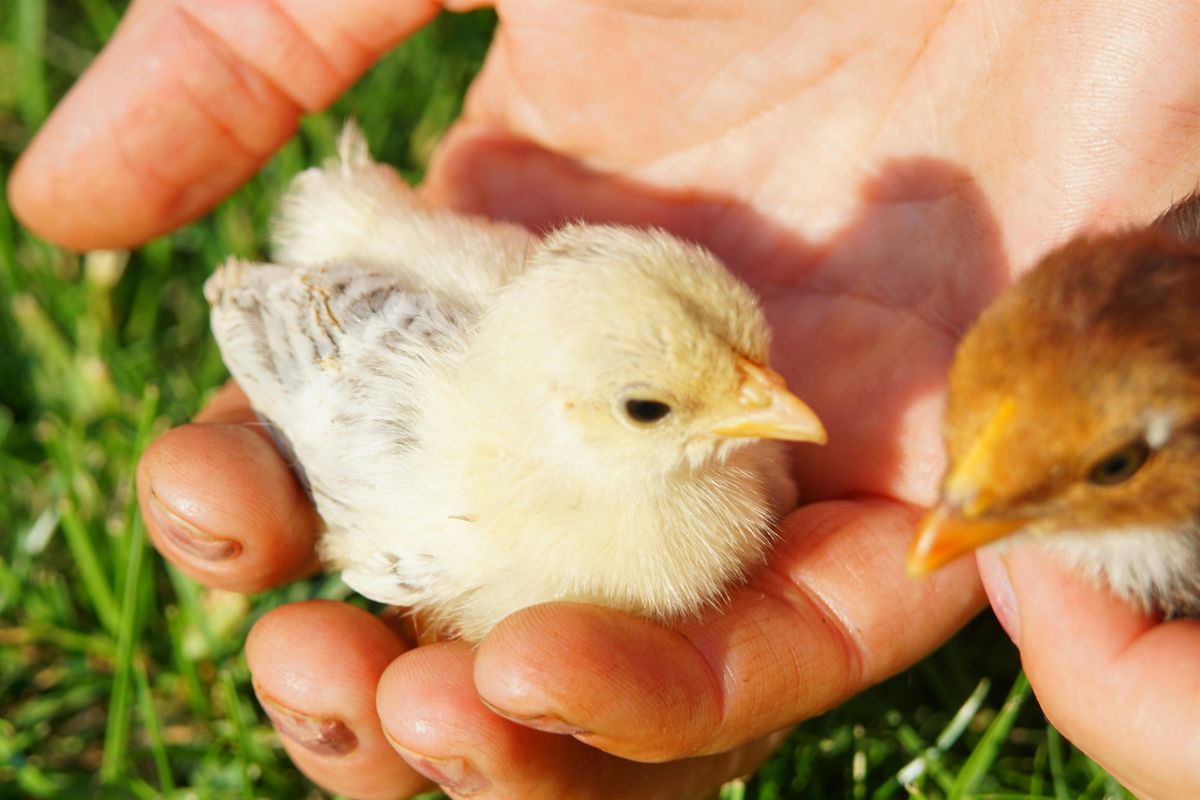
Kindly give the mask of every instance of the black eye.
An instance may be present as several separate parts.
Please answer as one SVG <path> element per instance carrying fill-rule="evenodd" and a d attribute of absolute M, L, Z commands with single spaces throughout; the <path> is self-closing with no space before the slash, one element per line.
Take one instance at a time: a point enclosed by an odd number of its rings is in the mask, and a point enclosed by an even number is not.
<path fill-rule="evenodd" d="M 647 424 L 656 422 L 667 416 L 672 408 L 667 404 L 659 401 L 639 399 L 631 399 L 626 401 L 624 407 L 627 415 L 636 422 Z"/>
<path fill-rule="evenodd" d="M 1121 483 L 1132 477 L 1146 461 L 1150 453 L 1150 448 L 1146 442 L 1139 440 L 1124 446 L 1107 456 L 1091 468 L 1088 477 L 1089 481 L 1095 484 L 1107 486 Z"/>

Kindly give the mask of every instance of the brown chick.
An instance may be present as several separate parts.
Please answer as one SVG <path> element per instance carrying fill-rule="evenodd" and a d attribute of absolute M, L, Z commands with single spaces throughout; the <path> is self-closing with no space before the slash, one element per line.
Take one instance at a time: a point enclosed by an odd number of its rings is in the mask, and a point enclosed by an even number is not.
<path fill-rule="evenodd" d="M 1193 194 L 1147 228 L 1078 237 L 1049 255 L 983 313 L 961 344 L 951 372 L 945 436 L 950 464 L 939 504 L 924 521 L 909 553 L 908 568 L 913 574 L 923 574 L 976 547 L 1017 535 L 1034 538 L 1094 580 L 1106 583 L 1118 596 L 1146 610 L 1173 616 L 1200 616 L 1200 267 L 1200 200 Z"/>

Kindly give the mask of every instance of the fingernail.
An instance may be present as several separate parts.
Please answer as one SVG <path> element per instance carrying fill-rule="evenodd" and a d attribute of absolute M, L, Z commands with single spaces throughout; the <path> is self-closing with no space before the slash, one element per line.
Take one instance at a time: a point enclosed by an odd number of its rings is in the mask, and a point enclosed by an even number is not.
<path fill-rule="evenodd" d="M 461 795 L 471 795 L 489 788 L 490 783 L 467 759 L 454 757 L 448 758 L 435 758 L 416 753 L 402 746 L 384 729 L 384 736 L 401 757 L 417 772 L 446 789 Z"/>
<path fill-rule="evenodd" d="M 555 734 L 575 736 L 587 733 L 582 727 L 566 722 L 555 716 L 547 714 L 524 717 L 515 716 L 510 714 L 508 718 L 522 725 L 544 732 Z"/>
<path fill-rule="evenodd" d="M 567 722 L 552 714 L 543 714 L 527 716 L 523 716 L 498 708 L 483 700 L 484 705 L 498 715 L 522 725 L 544 732 L 555 734 L 575 736 L 587 734 L 585 729 L 577 725 Z"/>
<path fill-rule="evenodd" d="M 178 547 L 188 553 L 208 561 L 221 561 L 235 557 L 243 551 L 241 542 L 214 536 L 203 531 L 173 511 L 160 499 L 155 491 L 151 488 L 149 505 L 150 513 L 161 532 Z"/>
<path fill-rule="evenodd" d="M 1006 563 L 1001 556 L 988 550 L 984 549 L 977 552 L 977 564 L 989 601 L 998 620 L 1012 641 L 1019 646 L 1019 608 Z"/>
<path fill-rule="evenodd" d="M 357 747 L 357 737 L 345 722 L 333 717 L 318 717 L 296 711 L 271 698 L 256 687 L 255 691 L 262 707 L 280 734 L 313 752 L 322 755 L 345 755 Z"/>

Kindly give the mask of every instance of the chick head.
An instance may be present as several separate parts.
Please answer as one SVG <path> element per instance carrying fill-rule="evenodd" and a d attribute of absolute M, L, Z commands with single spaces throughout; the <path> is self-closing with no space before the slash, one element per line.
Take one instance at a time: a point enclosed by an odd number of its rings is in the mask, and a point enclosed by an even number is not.
<path fill-rule="evenodd" d="M 908 557 L 909 572 L 922 574 L 971 549 L 1023 530 L 1036 535 L 1182 532 L 1192 527 L 1200 506 L 1200 335 L 1193 316 L 1200 305 L 1200 248 L 1157 228 L 1078 238 L 1051 254 L 984 312 L 960 345 L 951 374 L 945 432 L 949 463 L 940 503 L 923 523 Z"/>
<path fill-rule="evenodd" d="M 485 320 L 478 340 L 491 349 L 482 360 L 493 366 L 493 379 L 479 384 L 510 407 L 505 420 L 527 421 L 534 429 L 511 433 L 544 443 L 563 460 L 584 459 L 583 467 L 598 474 L 634 460 L 641 470 L 666 472 L 702 462 L 759 438 L 823 442 L 826 434 L 816 416 L 767 365 L 768 328 L 754 294 L 707 251 L 662 232 L 608 226 L 572 225 L 547 236 L 532 255 L 525 274 L 508 286 Z M 529 368 L 520 382 L 495 369 L 502 359 L 522 358 Z"/>

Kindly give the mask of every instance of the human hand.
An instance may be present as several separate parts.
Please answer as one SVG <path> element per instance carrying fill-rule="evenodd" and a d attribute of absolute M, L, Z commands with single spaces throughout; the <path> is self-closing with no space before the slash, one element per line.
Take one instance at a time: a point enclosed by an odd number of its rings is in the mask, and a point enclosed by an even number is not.
<path fill-rule="evenodd" d="M 1200 720 L 1194 699 L 1200 680 L 1200 623 L 1189 619 L 1161 622 L 1134 611 L 1102 589 L 1069 572 L 1037 546 L 1017 545 L 1003 558 L 989 551 L 979 552 L 979 569 L 998 618 L 1020 649 L 1024 668 L 1045 714 L 1063 734 L 1141 798 L 1148 800 L 1180 800 L 1200 796 Z"/>
<path fill-rule="evenodd" d="M 411 752 L 471 761 L 499 796 L 680 795 L 750 768 L 770 745 L 763 735 L 826 708 L 910 663 L 938 644 L 979 606 L 978 587 L 967 565 L 912 585 L 900 565 L 920 507 L 932 501 L 942 462 L 937 430 L 944 376 L 956 338 L 1011 271 L 1086 222 L 1148 218 L 1195 183 L 1196 81 L 1163 81 L 1146 63 L 1183 63 L 1200 34 L 1186 6 L 1156 11 L 1149 26 L 1138 8 L 992 9 L 986 19 L 967 7 L 908 6 L 903 20 L 823 2 L 798 11 L 774 3 L 732 13 L 716 2 L 680 9 L 662 3 L 546 4 L 514 2 L 500 5 L 502 26 L 489 63 L 431 170 L 424 193 L 451 206 L 542 226 L 570 217 L 657 224 L 707 245 L 759 290 L 777 336 L 772 361 L 828 424 L 830 447 L 798 458 L 797 478 L 813 502 L 787 518 L 772 562 L 722 610 L 670 631 L 600 609 L 560 605 L 527 610 L 504 623 L 473 653 L 451 642 L 407 652 L 385 627 L 348 607 L 301 603 L 268 615 L 250 637 L 247 654 L 260 692 L 293 709 L 342 721 L 319 730 L 283 719 L 284 740 L 299 765 L 325 786 L 361 796 L 402 796 L 418 782 L 380 736 L 376 706 L 392 739 Z M 47 126 L 9 183 L 15 209 L 33 229 L 75 247 L 135 242 L 197 215 L 247 177 L 294 128 L 297 110 L 326 104 L 380 53 L 431 16 L 433 5 L 325 7 L 140 1 L 107 51 Z M 313 514 L 273 449 L 250 429 L 244 401 L 226 393 L 205 420 L 160 438 L 142 464 L 139 486 L 211 540 L 171 537 L 184 527 L 147 503 L 151 533 L 166 556 L 208 584 L 249 590 L 279 583 L 312 568 Z M 584 732 L 571 737 L 530 730 L 549 714 Z M 710 753 L 705 759 L 646 766 L 606 756 L 579 741 L 628 758 L 658 761 Z"/>

